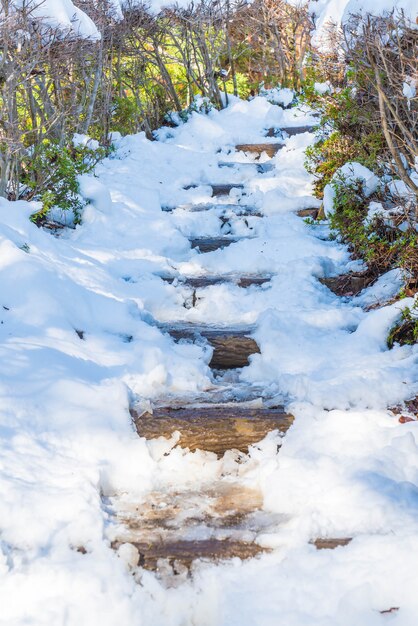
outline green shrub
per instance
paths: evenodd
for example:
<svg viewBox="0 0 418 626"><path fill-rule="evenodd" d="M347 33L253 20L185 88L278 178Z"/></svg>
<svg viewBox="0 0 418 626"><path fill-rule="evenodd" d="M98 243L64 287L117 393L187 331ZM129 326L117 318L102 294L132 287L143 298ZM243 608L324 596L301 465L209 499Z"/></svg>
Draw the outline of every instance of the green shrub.
<svg viewBox="0 0 418 626"><path fill-rule="evenodd" d="M46 216L53 207L58 207L65 211L71 211L74 215L74 222L78 223L81 218L81 211L85 204L79 192L78 176L91 171L99 161L106 156L106 150L102 148L93 149L83 145L76 145L70 144L62 147L57 141L45 140L30 153L22 165L24 173L22 182L31 191L30 195L33 199L42 201L42 210L32 216L33 221L37 222Z"/></svg>
<svg viewBox="0 0 418 626"><path fill-rule="evenodd" d="M411 345L418 342L418 316L417 305L415 305L411 308L407 307L402 312L400 321L394 324L389 333L387 340L387 344L388 348L392 348L396 342L402 345Z"/></svg>
<svg viewBox="0 0 418 626"><path fill-rule="evenodd" d="M356 161L374 171L379 168L381 155L385 144L383 133L372 121L375 112L371 108L369 102L363 100L361 95L350 86L322 94L317 93L314 88L314 77L311 78L304 87L302 98L320 114L320 120L316 143L307 149L305 165L308 172L314 175L316 179L314 186L317 197L322 197L323 189L331 180L336 171L347 162Z"/></svg>

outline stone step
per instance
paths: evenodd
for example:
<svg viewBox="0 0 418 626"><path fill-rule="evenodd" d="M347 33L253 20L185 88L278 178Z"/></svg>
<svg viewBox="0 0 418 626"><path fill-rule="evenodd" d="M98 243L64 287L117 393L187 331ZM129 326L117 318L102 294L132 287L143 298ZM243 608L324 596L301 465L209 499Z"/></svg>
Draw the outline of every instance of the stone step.
<svg viewBox="0 0 418 626"><path fill-rule="evenodd" d="M177 209L190 211L191 212L201 212L211 210L218 211L222 215L228 212L232 212L237 216L247 216L262 217L263 215L260 210L252 206L236 204L223 204L205 203L203 204L190 204L180 205L176 207L162 207L162 210L166 212L171 212Z"/></svg>
<svg viewBox="0 0 418 626"><path fill-rule="evenodd" d="M193 248L198 248L201 253L205 253L213 251L227 247L233 243L236 243L240 239L229 236L221 236L219 237L208 237L196 238L190 239L192 249Z"/></svg>
<svg viewBox="0 0 418 626"><path fill-rule="evenodd" d="M193 561L201 559L216 561L226 560L237 556L243 559L253 557L264 550L254 542L258 533L276 528L282 520L279 516L262 511L263 498L260 491L246 486L227 476L195 489L150 492L140 504L117 497L110 499L111 511L118 524L112 538L112 546L116 549L127 542L137 549L133 554L134 562L132 566L139 565L145 568L170 575L180 573L181 569L190 569Z"/></svg>
<svg viewBox="0 0 418 626"><path fill-rule="evenodd" d="M310 218L314 220L316 220L318 216L319 208L306 208L297 211L297 215L300 217L305 218Z"/></svg>
<svg viewBox="0 0 418 626"><path fill-rule="evenodd" d="M259 286L271 281L271 275L264 275L227 274L223 275L186 276L180 275L159 275L166 282L172 283L177 280L179 284L194 289L204 288L215 285L226 283L231 283L243 288L247 288L251 286Z"/></svg>
<svg viewBox="0 0 418 626"><path fill-rule="evenodd" d="M236 403L221 405L213 405L187 406L183 408L161 407L155 409L153 413L145 412L140 416L133 408L131 412L138 434L147 439L154 439L162 436L168 438L177 430L180 434L178 445L194 451L198 449L216 453L221 458L227 451L233 449L247 454L249 446L257 443L273 430L286 432L293 422L293 416L285 413L283 407L273 408L241 406Z"/></svg>
<svg viewBox="0 0 418 626"><path fill-rule="evenodd" d="M347 537L345 538L318 538L311 542L318 550L327 549L334 549L340 546L345 546L349 544L352 540L352 538Z"/></svg>
<svg viewBox="0 0 418 626"><path fill-rule="evenodd" d="M273 163L268 162L262 163L252 162L248 163L244 162L238 162L222 161L218 163L220 168L233 168L238 167L240 168L251 169L255 168L257 172L263 174L272 171L275 167Z"/></svg>
<svg viewBox="0 0 418 626"><path fill-rule="evenodd" d="M269 143L247 144L239 144L235 146L236 150L248 153L261 155L262 153L266 153L270 158L274 157L280 149L284 148L284 143Z"/></svg>
<svg viewBox="0 0 418 626"><path fill-rule="evenodd" d="M138 550L138 565L144 569L168 575L186 574L191 569L193 562L200 560L219 563L237 557L244 561L267 551L257 544L237 541L230 539L214 539L198 540L180 540L153 544L145 543L129 542ZM121 545L116 542L111 546L116 549Z"/></svg>
<svg viewBox="0 0 418 626"><path fill-rule="evenodd" d="M282 133L286 133L290 137L308 132L312 132L313 126L309 125L305 125L303 126L286 127L280 128L270 128L267 132L266 137L272 137L281 136Z"/></svg>
<svg viewBox="0 0 418 626"><path fill-rule="evenodd" d="M373 283L376 278L367 271L365 272L351 273L334 277L319 278L320 282L330 289L335 294L342 297L354 296L360 293L365 288Z"/></svg>
<svg viewBox="0 0 418 626"><path fill-rule="evenodd" d="M195 341L203 338L207 340L214 350L209 366L214 369L222 370L242 368L249 364L249 356L256 353L260 353L258 345L250 335L253 329L252 328L240 329L217 328L190 324L159 324L160 329L169 333L176 341L183 340L188 340Z"/></svg>
<svg viewBox="0 0 418 626"><path fill-rule="evenodd" d="M248 540L248 531L252 532L256 529L265 528L265 524L272 521L269 516L267 520L263 516L255 518L253 514L261 509L263 502L261 491L246 486L229 478L215 480L211 485L205 485L198 489L189 488L169 491L153 491L147 494L145 502L140 505L134 502L120 498L113 500L112 504L117 513L118 519L125 524L123 535L123 541L172 541L180 536L187 539L198 528L208 534L225 537L234 533L238 536L236 531L246 531Z"/></svg>
<svg viewBox="0 0 418 626"><path fill-rule="evenodd" d="M244 189L244 185L242 183L220 184L213 184L207 183L212 189L212 197L226 196L230 194L231 190L236 189L240 189L240 190ZM184 187L185 190L187 190L199 187L200 186L196 184L192 184Z"/></svg>

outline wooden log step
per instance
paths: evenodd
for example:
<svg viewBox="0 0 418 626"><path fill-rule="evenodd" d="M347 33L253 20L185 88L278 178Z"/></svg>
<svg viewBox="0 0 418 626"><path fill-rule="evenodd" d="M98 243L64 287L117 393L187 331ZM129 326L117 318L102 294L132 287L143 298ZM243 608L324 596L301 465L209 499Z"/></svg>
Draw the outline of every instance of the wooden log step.
<svg viewBox="0 0 418 626"><path fill-rule="evenodd" d="M250 216L261 217L264 215L256 208L251 206L238 204L222 204L206 203L204 204L187 204L174 207L162 207L162 210L166 212L171 212L177 209L186 210L192 212L201 212L211 210L218 211L221 215L232 210L237 216Z"/></svg>
<svg viewBox="0 0 418 626"><path fill-rule="evenodd" d="M210 237L196 238L190 239L192 249L193 248L198 248L201 253L205 253L213 251L227 247L233 243L236 243L239 239L228 236L224 236L222 237Z"/></svg>
<svg viewBox="0 0 418 626"><path fill-rule="evenodd" d="M247 328L243 330L229 329L223 329L201 326L191 324L183 325L170 325L162 324L158 326L167 332L177 341L184 339L193 341L203 337L207 340L214 350L209 366L214 369L220 369L220 370L241 368L249 365L249 356L256 353L260 353L259 347L253 338L249 336L252 330Z"/></svg>
<svg viewBox="0 0 418 626"><path fill-rule="evenodd" d="M293 416L285 413L283 408L254 408L232 403L224 405L207 405L181 408L163 407L157 408L151 413L147 412L139 416L133 409L131 412L138 434L147 439L154 439L162 436L168 438L176 431L180 432L179 446L194 451L198 449L213 452L222 457L227 450L234 449L244 453L248 453L248 447L259 442L270 432L277 429L282 432L286 432L293 422Z"/></svg>
<svg viewBox="0 0 418 626"><path fill-rule="evenodd" d="M319 208L304 208L306 209L301 209L297 211L297 215L300 217L305 218L310 218L314 220L316 220L318 216L319 210Z"/></svg>
<svg viewBox="0 0 418 626"><path fill-rule="evenodd" d="M244 185L241 183L232 183L230 184L208 184L212 189L212 196L214 197L225 196L229 195L232 189L244 189ZM186 190L196 188L200 185L194 184L183 187Z"/></svg>
<svg viewBox="0 0 418 626"><path fill-rule="evenodd" d="M256 171L261 174L269 172L273 170L275 166L271 162L262 163L252 162L248 163L244 162L231 162L228 161L224 162L218 162L219 167L224 168L224 167L228 168L243 167L249 169L255 167Z"/></svg>
<svg viewBox="0 0 418 626"><path fill-rule="evenodd" d="M270 128L267 133L265 137L272 137L281 136L284 132L290 137L308 132L312 132L313 126L309 125L302 126L285 127L279 128Z"/></svg>
<svg viewBox="0 0 418 626"><path fill-rule="evenodd" d="M132 542L138 552L138 565L147 570L169 574L181 574L191 569L193 562L200 560L214 562L221 562L237 557L243 560L252 558L268 550L254 543L235 541L231 539L221 539L212 538L201 540L184 540L180 539L170 542L161 542L153 544ZM116 542L111 545L116 550L120 545Z"/></svg>
<svg viewBox="0 0 418 626"><path fill-rule="evenodd" d="M238 151L260 155L265 152L270 158L274 157L280 149L284 148L284 143L260 143L256 144L239 144L234 147Z"/></svg>
<svg viewBox="0 0 418 626"><path fill-rule="evenodd" d="M311 542L318 550L327 549L334 549L340 546L345 546L349 544L352 540L352 538L318 538Z"/></svg>
<svg viewBox="0 0 418 626"><path fill-rule="evenodd" d="M159 276L166 282L172 283L176 280L178 280L179 284L195 289L203 288L224 283L231 283L243 288L247 288L251 286L259 286L271 281L271 275L245 275L227 274L225 275L213 275L197 276L167 275Z"/></svg>
<svg viewBox="0 0 418 626"><path fill-rule="evenodd" d="M342 297L354 296L360 293L365 288L373 283L377 278L367 271L365 272L351 273L334 277L319 278L320 282L329 288L335 294Z"/></svg>

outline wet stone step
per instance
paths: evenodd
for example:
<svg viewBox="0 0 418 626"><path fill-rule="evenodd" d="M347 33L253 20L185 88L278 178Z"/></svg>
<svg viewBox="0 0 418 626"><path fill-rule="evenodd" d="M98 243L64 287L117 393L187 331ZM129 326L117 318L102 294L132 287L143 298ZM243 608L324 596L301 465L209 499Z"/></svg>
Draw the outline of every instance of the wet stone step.
<svg viewBox="0 0 418 626"><path fill-rule="evenodd" d="M179 284L195 289L203 288L224 283L231 283L237 285L238 287L245 288L252 286L259 286L271 281L271 275L245 275L227 274L225 275L187 276L177 275L179 276L161 276L162 279L167 282L172 283L177 280Z"/></svg>
<svg viewBox="0 0 418 626"><path fill-rule="evenodd" d="M365 272L351 273L334 277L319 278L320 282L330 289L335 294L342 297L354 296L360 293L365 288L371 285L377 278L367 271Z"/></svg>
<svg viewBox="0 0 418 626"><path fill-rule="evenodd" d="M326 549L334 549L341 546L345 546L349 544L352 540L352 538L318 538L311 543L319 550Z"/></svg>
<svg viewBox="0 0 418 626"><path fill-rule="evenodd" d="M282 136L283 133L290 137L308 132L312 132L313 127L309 125L305 125L303 126L299 126L279 128L270 128L267 132L266 137L273 137Z"/></svg>
<svg viewBox="0 0 418 626"><path fill-rule="evenodd" d="M178 540L170 543L164 542L152 544L132 542L138 553L138 565L143 568L152 571L175 575L182 574L191 568L194 561L201 560L215 562L221 562L237 557L243 560L254 557L266 550L257 544L237 541L230 539L211 539L201 540ZM116 543L111 546L118 549L120 544Z"/></svg>
<svg viewBox="0 0 418 626"><path fill-rule="evenodd" d="M252 329L237 330L231 329L215 329L211 327L197 326L191 324L185 325L174 325L160 324L159 327L164 331L169 333L176 341L185 340L196 341L204 337L213 348L213 354L209 366L214 369L221 370L234 369L246 367L249 363L249 359L250 355L261 352L256 341L250 335Z"/></svg>
<svg viewBox="0 0 418 626"><path fill-rule="evenodd" d="M318 208L306 208L298 211L297 210L297 214L299 217L306 218L310 218L314 220L316 220L318 216L319 210Z"/></svg>
<svg viewBox="0 0 418 626"><path fill-rule="evenodd" d="M237 450L244 453L248 453L248 447L259 442L272 430L286 432L293 422L293 416L285 413L283 407L275 408L261 408L243 407L236 403L224 405L214 405L192 406L181 408L164 407L156 408L152 413L146 412L140 415L132 408L131 412L138 434L147 439L154 439L162 436L169 439L176 430L181 434L177 445L194 451L198 449L216 453L220 458L229 450Z"/></svg>
<svg viewBox="0 0 418 626"><path fill-rule="evenodd" d="M284 143L259 143L257 144L239 144L235 146L236 150L248 153L261 155L262 153L266 153L270 158L274 157L280 149L284 148Z"/></svg>
<svg viewBox="0 0 418 626"><path fill-rule="evenodd" d="M234 183L230 184L208 184L212 189L212 197L226 196L230 194L231 190L236 189L244 189L244 185L240 183ZM184 187L185 190L196 188L200 185L195 184L189 185Z"/></svg>
<svg viewBox="0 0 418 626"><path fill-rule="evenodd" d="M227 236L222 237L212 237L196 238L190 239L192 249L193 248L198 248L201 253L205 253L213 251L227 247L233 243L236 243L240 239Z"/></svg>
<svg viewBox="0 0 418 626"><path fill-rule="evenodd" d="M180 205L176 207L163 207L162 210L166 212L171 212L177 209L186 210L192 212L201 212L211 210L218 211L221 215L231 211L237 216L250 216L261 217L264 215L256 208L248 205L232 204L222 204L206 203L204 204L190 204Z"/></svg>

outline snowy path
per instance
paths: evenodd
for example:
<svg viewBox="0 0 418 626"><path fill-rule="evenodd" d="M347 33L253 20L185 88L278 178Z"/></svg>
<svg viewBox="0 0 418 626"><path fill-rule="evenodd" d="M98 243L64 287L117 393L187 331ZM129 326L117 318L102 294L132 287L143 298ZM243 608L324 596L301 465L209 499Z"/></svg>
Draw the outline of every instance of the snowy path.
<svg viewBox="0 0 418 626"><path fill-rule="evenodd" d="M360 269L344 247L328 239L327 226L309 227L295 212L312 207L311 182L303 168L304 150L313 139L309 132L289 138L275 156L256 158L234 150L234 145L264 142L267 128L305 125L313 121L306 112L284 111L259 98L249 103L236 101L224 112L194 117L179 129L161 129L157 143L138 136L119 140L116 156L98 167L98 179L86 177L81 188L90 202L81 227L59 239L35 227L26 219L33 206L0 204L2 262L0 271L2 301L1 350L0 599L4 624L203 626L370 626L391 623L407 626L416 624L418 468L416 423L401 424L387 408L418 393L417 348L408 346L386 350L385 335L404 304L383 305L399 290L400 278L394 271L354 298L337 298L318 279ZM180 420L180 413L166 415L170 407L230 401L263 418L254 431L254 421L231 415L222 435L226 449L209 448L214 427L202 432L202 422L191 423L185 441L195 453L177 444L180 436L147 440L136 433L128 413L152 431L158 416ZM248 337L245 368L212 371L214 328L223 337ZM235 241L226 247L201 254L189 241L221 237ZM135 565L138 554L125 541L142 541L153 547L140 563L159 574ZM211 185L241 184L226 197L211 198ZM196 541L212 558L227 557L224 562L194 562ZM316 548L332 538L353 540L332 550ZM171 564L158 563L169 537ZM286 414L295 416L284 437L267 420L287 430ZM200 330L194 340L179 340L179 332ZM241 452L229 450L232 440L240 442ZM264 439L244 450L262 432ZM378 302L383 306L367 311L367 306ZM117 513L129 522L120 525Z"/></svg>

